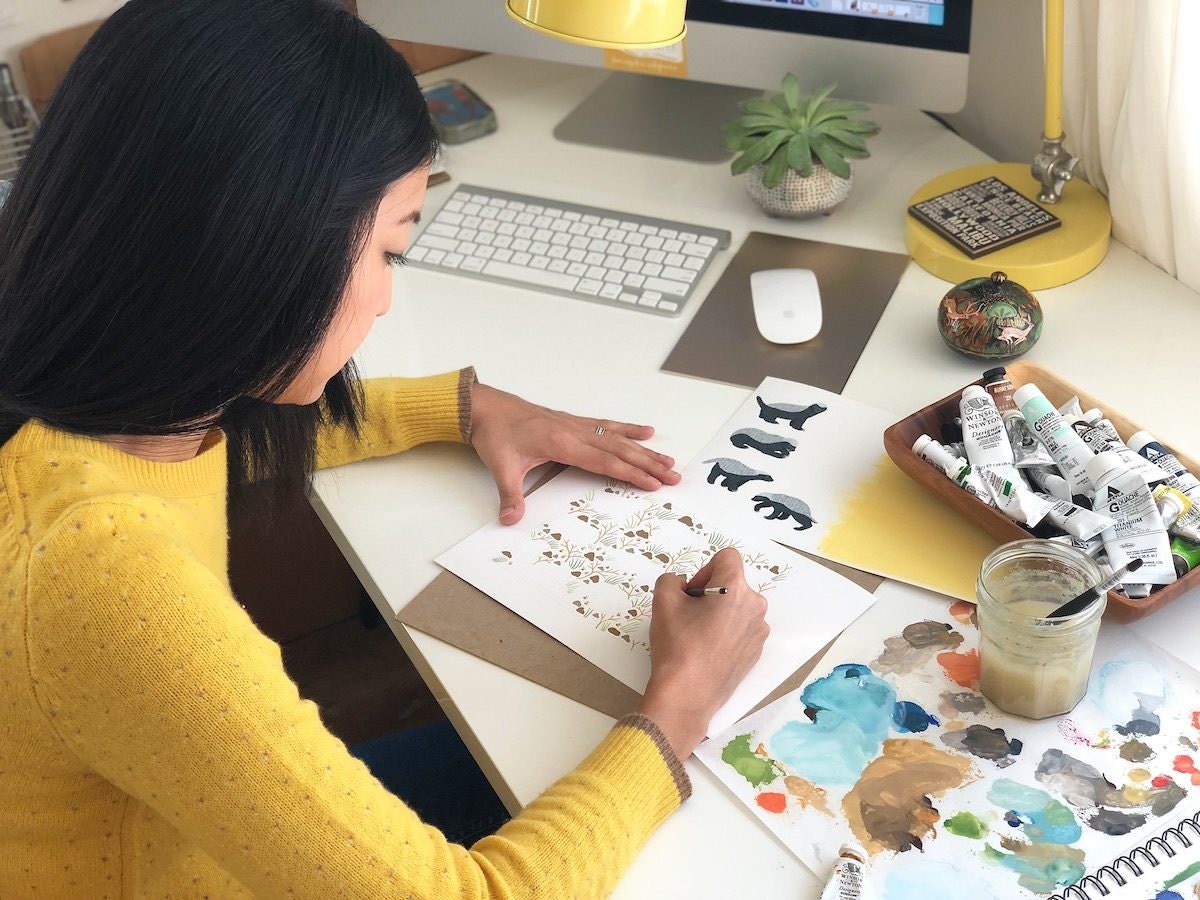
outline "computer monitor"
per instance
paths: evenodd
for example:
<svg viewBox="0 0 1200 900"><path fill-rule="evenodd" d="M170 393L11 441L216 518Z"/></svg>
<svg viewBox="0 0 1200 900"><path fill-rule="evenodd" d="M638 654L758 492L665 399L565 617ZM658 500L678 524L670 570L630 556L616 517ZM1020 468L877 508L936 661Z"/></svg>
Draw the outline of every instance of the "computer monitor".
<svg viewBox="0 0 1200 900"><path fill-rule="evenodd" d="M940 112L957 112L966 100L971 0L688 0L682 79L616 73L554 130L559 139L699 160L728 159L718 132L719 124L737 114L737 100L778 88L784 72L795 72L806 91L836 81L838 97ZM604 66L604 51L555 40L519 25L506 14L504 0L358 0L359 14L387 37L583 65ZM486 84L475 87L486 97Z"/></svg>

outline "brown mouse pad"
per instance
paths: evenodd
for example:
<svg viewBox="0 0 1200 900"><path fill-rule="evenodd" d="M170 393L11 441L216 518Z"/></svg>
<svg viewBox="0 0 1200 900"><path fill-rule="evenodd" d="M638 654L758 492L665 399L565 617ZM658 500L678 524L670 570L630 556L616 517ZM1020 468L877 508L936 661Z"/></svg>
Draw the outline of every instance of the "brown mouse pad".
<svg viewBox="0 0 1200 900"><path fill-rule="evenodd" d="M767 376L789 379L840 394L907 266L909 256L755 232L750 233L662 366L663 371L754 388ZM806 343L791 345L773 345L760 335L755 323L750 290L751 272L777 268L807 268L816 274L821 294L823 320L820 334Z"/></svg>

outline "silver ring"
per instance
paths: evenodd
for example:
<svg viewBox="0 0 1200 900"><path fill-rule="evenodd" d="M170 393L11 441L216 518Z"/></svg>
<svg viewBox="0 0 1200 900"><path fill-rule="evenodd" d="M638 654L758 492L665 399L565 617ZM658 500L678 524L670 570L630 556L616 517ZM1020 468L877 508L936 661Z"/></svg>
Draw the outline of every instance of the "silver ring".
<svg viewBox="0 0 1200 900"><path fill-rule="evenodd" d="M598 436L602 436L606 433L607 429L603 424L598 424L595 428L595 434Z"/></svg>

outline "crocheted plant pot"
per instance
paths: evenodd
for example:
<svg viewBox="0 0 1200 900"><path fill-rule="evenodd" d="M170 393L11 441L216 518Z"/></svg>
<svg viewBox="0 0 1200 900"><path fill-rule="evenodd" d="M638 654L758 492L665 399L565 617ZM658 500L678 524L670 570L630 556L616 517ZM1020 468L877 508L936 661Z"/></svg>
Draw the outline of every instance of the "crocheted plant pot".
<svg viewBox="0 0 1200 900"><path fill-rule="evenodd" d="M828 213L848 197L853 183L853 167L849 178L844 179L832 173L820 163L814 163L814 173L806 179L790 168L785 174L784 180L775 188L767 188L762 184L763 165L757 165L747 170L744 176L747 192L768 215L781 217L802 218Z"/></svg>

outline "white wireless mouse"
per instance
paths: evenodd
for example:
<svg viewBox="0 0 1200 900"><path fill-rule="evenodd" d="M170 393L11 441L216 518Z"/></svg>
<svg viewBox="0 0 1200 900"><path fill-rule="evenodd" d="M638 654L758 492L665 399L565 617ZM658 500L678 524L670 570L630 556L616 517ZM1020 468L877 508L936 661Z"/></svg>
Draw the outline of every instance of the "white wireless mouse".
<svg viewBox="0 0 1200 900"><path fill-rule="evenodd" d="M750 276L752 300L756 325L761 335L768 341L778 344L795 344L810 340L817 336L822 326L822 311L820 293L815 273L808 269L796 268L758 270Z"/></svg>

